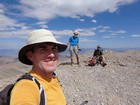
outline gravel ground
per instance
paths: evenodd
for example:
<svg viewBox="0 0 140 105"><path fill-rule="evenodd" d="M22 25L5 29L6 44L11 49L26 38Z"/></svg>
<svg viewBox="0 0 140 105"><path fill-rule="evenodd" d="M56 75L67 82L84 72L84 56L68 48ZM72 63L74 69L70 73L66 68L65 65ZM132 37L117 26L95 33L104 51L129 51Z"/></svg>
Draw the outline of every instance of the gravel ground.
<svg viewBox="0 0 140 105"><path fill-rule="evenodd" d="M67 98L67 104L70 105L82 105L83 102L88 101L87 105L140 105L140 51L115 52L109 51L105 54L106 58L107 66L103 67L101 65L97 65L93 67L87 66L85 66L84 61L92 57L92 52L89 52L85 54L80 56L81 63L81 67L77 66L76 64L73 66L70 65L70 60L64 61L58 68L57 73L60 80L60 82Z"/></svg>
<svg viewBox="0 0 140 105"><path fill-rule="evenodd" d="M59 65L56 71L56 73L58 76L61 85L67 100L67 105L140 105L140 51L136 51L130 50L131 51L121 52L116 52L108 51L105 53L107 65L104 67L100 66L102 65L97 65L92 67L88 66L86 66L84 62L92 57L92 52L89 52L80 56L80 66L79 66L75 63L72 67L70 64L70 60L64 60L64 57L59 63ZM8 84L13 82L22 74L28 71L24 71L30 69L30 67L21 64L17 62L13 63L14 62L10 60L10 62L6 63L6 64L2 62L0 69L0 90ZM7 70L4 71L8 72L10 72L7 78L5 75L2 66L4 67L5 66ZM14 73L11 76L10 74L13 72L9 70L11 69L13 70L15 69Z"/></svg>

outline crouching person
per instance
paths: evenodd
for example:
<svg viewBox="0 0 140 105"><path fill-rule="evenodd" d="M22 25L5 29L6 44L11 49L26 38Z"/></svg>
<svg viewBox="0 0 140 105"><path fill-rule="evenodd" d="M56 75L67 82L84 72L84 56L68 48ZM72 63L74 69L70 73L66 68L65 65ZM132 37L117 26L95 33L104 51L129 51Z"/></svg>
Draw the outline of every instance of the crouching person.
<svg viewBox="0 0 140 105"><path fill-rule="evenodd" d="M57 53L65 51L67 47L67 45L57 41L53 35L49 30L41 29L37 29L39 30L35 30L30 33L29 34L27 41L27 45L26 45L20 49L18 57L20 62L27 65L32 65L32 67L29 73L31 76L35 77L35 79L39 81L39 82L42 86L44 90L45 96L44 96L46 100L45 101L46 103L42 105L66 105L66 100L60 85L58 81L57 77L54 72L56 69L58 61L59 54ZM39 90L37 84L32 81L25 79L16 83L11 93L10 105L41 105L40 102L40 95L41 95Z"/></svg>
<svg viewBox="0 0 140 105"><path fill-rule="evenodd" d="M95 57L96 59L97 64L101 64L103 67L108 64L105 63L105 58L103 54L103 50L102 52L101 46L98 45L96 50L94 51L93 55L94 59Z"/></svg>

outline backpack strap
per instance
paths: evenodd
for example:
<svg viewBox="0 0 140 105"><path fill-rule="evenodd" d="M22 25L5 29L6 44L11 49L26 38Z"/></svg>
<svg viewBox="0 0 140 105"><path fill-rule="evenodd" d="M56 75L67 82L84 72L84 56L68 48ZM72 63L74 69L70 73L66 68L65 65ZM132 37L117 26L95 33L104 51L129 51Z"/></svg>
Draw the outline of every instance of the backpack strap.
<svg viewBox="0 0 140 105"><path fill-rule="evenodd" d="M39 82L35 77L30 75L31 74L26 73L20 77L17 81L17 82L21 80L26 79L34 81L37 85L39 89L40 95L40 104L38 105L47 105L46 102L46 97L45 92L42 86Z"/></svg>

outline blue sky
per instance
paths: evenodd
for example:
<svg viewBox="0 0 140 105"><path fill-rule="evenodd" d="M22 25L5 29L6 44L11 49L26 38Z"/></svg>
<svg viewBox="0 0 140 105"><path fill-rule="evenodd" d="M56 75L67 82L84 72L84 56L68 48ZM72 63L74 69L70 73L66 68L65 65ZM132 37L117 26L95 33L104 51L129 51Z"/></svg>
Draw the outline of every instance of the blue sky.
<svg viewBox="0 0 140 105"><path fill-rule="evenodd" d="M26 38L29 32L34 29L43 28L51 30L58 40L64 42L62 43L67 43L69 37L73 35L73 30L78 30L79 32L80 43L79 44L81 48L95 48L98 44L105 48L140 48L140 1L136 0L79 0L34 0L36 1L30 0L0 0L0 49L18 49L26 44Z"/></svg>

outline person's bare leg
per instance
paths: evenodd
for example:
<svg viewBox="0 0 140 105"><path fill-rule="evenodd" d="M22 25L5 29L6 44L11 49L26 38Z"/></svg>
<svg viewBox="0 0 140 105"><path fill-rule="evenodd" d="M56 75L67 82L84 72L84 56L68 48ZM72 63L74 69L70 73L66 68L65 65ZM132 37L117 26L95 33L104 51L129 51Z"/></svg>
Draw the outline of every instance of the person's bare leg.
<svg viewBox="0 0 140 105"><path fill-rule="evenodd" d="M73 62L73 58L72 54L70 54L71 64L72 66Z"/></svg>
<svg viewBox="0 0 140 105"><path fill-rule="evenodd" d="M103 55L100 57L101 61L101 64L103 67L108 64L105 63L105 57Z"/></svg>
<svg viewBox="0 0 140 105"><path fill-rule="evenodd" d="M75 53L77 61L77 64L80 64L78 55L79 54Z"/></svg>

